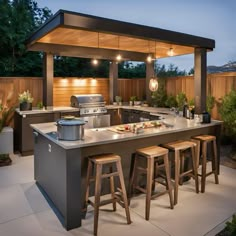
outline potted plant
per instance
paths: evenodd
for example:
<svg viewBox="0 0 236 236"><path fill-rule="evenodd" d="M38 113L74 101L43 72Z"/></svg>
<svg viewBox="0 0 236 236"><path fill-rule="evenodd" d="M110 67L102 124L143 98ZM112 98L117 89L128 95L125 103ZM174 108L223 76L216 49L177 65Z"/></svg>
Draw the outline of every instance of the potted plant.
<svg viewBox="0 0 236 236"><path fill-rule="evenodd" d="M135 96L131 96L130 99L130 106L133 106L135 101L137 101L137 97Z"/></svg>
<svg viewBox="0 0 236 236"><path fill-rule="evenodd" d="M185 93L181 92L177 94L176 97L177 104L179 111L182 111L183 109L183 107L186 101L187 101L187 97L186 97Z"/></svg>
<svg viewBox="0 0 236 236"><path fill-rule="evenodd" d="M190 114L190 119L194 119L195 107L194 99L190 99L188 102L188 107Z"/></svg>
<svg viewBox="0 0 236 236"><path fill-rule="evenodd" d="M165 102L165 106L170 108L178 106L177 105L176 97L174 95L170 95L168 96L167 97L167 98Z"/></svg>
<svg viewBox="0 0 236 236"><path fill-rule="evenodd" d="M29 90L25 91L23 93L19 94L18 98L20 105L20 111L32 110L32 107L33 97L32 97L30 92L29 91Z"/></svg>
<svg viewBox="0 0 236 236"><path fill-rule="evenodd" d="M6 98L5 100L3 96L0 100L0 166L10 165L12 161L11 160L9 154L13 152L13 130L9 125L11 121L13 118L15 107L12 101L11 100L13 95L13 91L11 91Z"/></svg>
<svg viewBox="0 0 236 236"><path fill-rule="evenodd" d="M118 105L122 105L122 97L120 96L116 96L115 98L115 102L116 101Z"/></svg>

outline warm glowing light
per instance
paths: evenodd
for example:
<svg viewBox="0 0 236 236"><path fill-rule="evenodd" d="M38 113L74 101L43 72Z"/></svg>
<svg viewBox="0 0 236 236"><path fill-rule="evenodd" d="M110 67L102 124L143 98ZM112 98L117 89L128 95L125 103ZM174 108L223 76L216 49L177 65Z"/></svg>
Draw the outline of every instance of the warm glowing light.
<svg viewBox="0 0 236 236"><path fill-rule="evenodd" d="M153 91L157 91L158 87L158 83L157 78L154 78L154 77L150 79L149 83L149 87L150 91L155 92Z"/></svg>
<svg viewBox="0 0 236 236"><path fill-rule="evenodd" d="M85 86L86 84L86 80L84 79L79 78L81 79L74 79L73 82L73 86Z"/></svg>
<svg viewBox="0 0 236 236"><path fill-rule="evenodd" d="M63 85L67 85L68 83L68 79L64 78L61 80L60 79L60 83Z"/></svg>
<svg viewBox="0 0 236 236"><path fill-rule="evenodd" d="M147 60L147 62L151 63L152 61L152 57L149 55L146 60Z"/></svg>
<svg viewBox="0 0 236 236"><path fill-rule="evenodd" d="M98 65L98 60L97 59L93 59L92 62L93 65Z"/></svg>
<svg viewBox="0 0 236 236"><path fill-rule="evenodd" d="M173 48L171 48L169 49L167 54L169 55L167 56L173 56L174 55Z"/></svg>
<svg viewBox="0 0 236 236"><path fill-rule="evenodd" d="M91 85L94 86L97 84L97 81L94 77L91 81Z"/></svg>
<svg viewBox="0 0 236 236"><path fill-rule="evenodd" d="M117 61L121 61L122 57L119 53L116 58Z"/></svg>

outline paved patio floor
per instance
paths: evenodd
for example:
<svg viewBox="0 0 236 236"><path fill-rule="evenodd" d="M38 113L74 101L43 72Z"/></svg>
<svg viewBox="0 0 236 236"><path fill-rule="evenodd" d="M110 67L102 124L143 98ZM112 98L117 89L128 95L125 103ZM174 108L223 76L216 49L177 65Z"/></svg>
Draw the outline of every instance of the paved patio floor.
<svg viewBox="0 0 236 236"><path fill-rule="evenodd" d="M206 192L197 194L194 191L194 182L190 180L180 187L179 194L179 202L173 211L169 207L168 196L164 195L151 202L151 209L150 220L146 221L144 217L145 199L143 195L132 198L130 207L133 224L129 225L126 224L124 209L119 206L116 212L112 212L110 205L105 206L100 210L98 235L109 236L123 235L136 236L143 235L152 236L200 236L205 235L210 236L214 235L224 227L224 222L228 220L236 210L236 170L221 165L220 184L215 186L213 176L208 177L207 181ZM68 231L64 229L54 213L38 189L34 181L33 172L33 156L22 157L16 155L12 155L13 163L11 166L0 168L0 236L7 236L82 236L93 235L93 209L90 208L85 220L82 221L82 227Z"/></svg>

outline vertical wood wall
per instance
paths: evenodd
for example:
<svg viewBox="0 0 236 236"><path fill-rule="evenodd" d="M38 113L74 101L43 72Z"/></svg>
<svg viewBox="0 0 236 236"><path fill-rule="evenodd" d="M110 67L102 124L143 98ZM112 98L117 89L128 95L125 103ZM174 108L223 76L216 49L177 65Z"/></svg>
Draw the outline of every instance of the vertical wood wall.
<svg viewBox="0 0 236 236"><path fill-rule="evenodd" d="M103 95L106 102L108 105L109 99L109 80L104 78L98 79L88 78L84 79L74 78L54 78L53 91L53 105L56 106L70 106L70 99L71 95L82 94L94 94L98 93Z"/></svg>
<svg viewBox="0 0 236 236"><path fill-rule="evenodd" d="M108 105L109 103L109 79L105 78L96 79L90 78L81 79L75 78L54 78L53 91L54 92L53 101L54 106L70 106L70 96L73 94L84 94L101 93L104 97ZM14 95L13 100L17 103L18 94L26 90L29 90L34 98L33 106L36 106L39 101L42 101L43 93L43 82L42 78L20 77L5 77L0 79L0 100L4 97L6 97L9 91L14 90ZM233 87L236 91L236 72L229 72L225 73L209 74L207 80L207 93L215 97L217 101L217 103L212 112L212 117L216 119L220 119L218 109L222 98L226 94L230 92ZM128 102L130 97L135 95L141 100L145 99L145 79L118 79L118 95L123 97L123 101ZM194 85L193 76L183 76L179 77L171 77L166 80L167 95L175 95L182 91L186 94L188 99L194 98Z"/></svg>
<svg viewBox="0 0 236 236"><path fill-rule="evenodd" d="M19 93L21 93L27 90L29 90L33 97L34 98L33 105L34 106L40 101L42 101L42 94L43 89L42 84L42 78L40 77L3 77L5 78L0 78L0 99L5 98L12 90L13 92L13 96L12 100L16 103L18 103L18 97Z"/></svg>

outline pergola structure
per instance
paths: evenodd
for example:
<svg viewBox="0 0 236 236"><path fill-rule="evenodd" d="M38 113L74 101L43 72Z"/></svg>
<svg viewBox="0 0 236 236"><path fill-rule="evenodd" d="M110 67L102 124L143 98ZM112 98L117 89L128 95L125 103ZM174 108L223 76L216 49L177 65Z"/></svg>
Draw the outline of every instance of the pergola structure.
<svg viewBox="0 0 236 236"><path fill-rule="evenodd" d="M111 61L109 77L110 81L110 101L112 102L117 93L117 88L118 68L116 58L117 54L121 54L123 60L141 61L146 62L146 90L147 100L150 100L150 92L148 88L149 79L154 75L154 65L153 60L150 64L145 61L149 55L154 59L162 58L170 56L169 52L172 50L173 56L188 54L194 54L194 70L195 102L196 112L199 113L205 110L206 102L206 59L207 51L212 51L215 46L214 40L173 31L130 23L109 19L62 10L60 10L30 36L27 42L27 48L31 51L40 51L44 52L44 74L43 103L47 106L52 106L53 102L53 55L101 59L107 59Z"/></svg>

